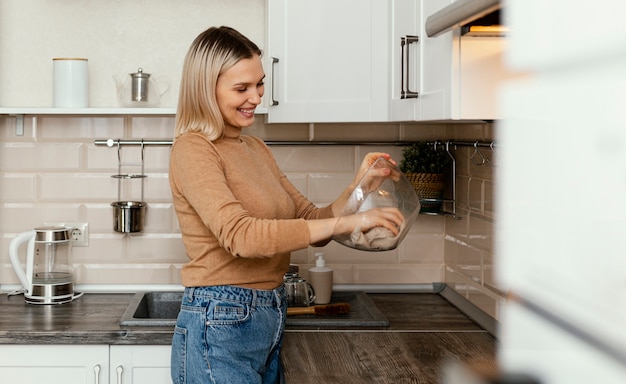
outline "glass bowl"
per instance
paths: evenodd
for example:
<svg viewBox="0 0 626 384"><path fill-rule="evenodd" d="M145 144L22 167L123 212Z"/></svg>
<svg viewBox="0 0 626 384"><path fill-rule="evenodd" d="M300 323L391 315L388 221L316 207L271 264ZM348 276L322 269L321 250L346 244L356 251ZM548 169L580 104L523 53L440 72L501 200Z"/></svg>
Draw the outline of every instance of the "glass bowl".
<svg viewBox="0 0 626 384"><path fill-rule="evenodd" d="M333 240L347 247L367 251L386 251L395 249L404 238L417 217L421 206L414 188L402 172L393 164L385 158L379 158L370 167L351 194L339 216L344 216L364 212L373 208L384 207L397 207L404 217L404 221L401 226L398 234L394 236L387 228L377 227L363 233L358 227L353 233L333 236ZM382 168L387 168L391 171L389 175L381 176Z"/></svg>

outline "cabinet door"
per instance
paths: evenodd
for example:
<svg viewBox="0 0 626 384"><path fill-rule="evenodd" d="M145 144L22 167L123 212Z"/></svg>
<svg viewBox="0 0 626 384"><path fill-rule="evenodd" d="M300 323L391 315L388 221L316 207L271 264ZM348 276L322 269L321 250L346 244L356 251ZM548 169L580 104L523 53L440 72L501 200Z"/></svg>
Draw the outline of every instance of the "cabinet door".
<svg viewBox="0 0 626 384"><path fill-rule="evenodd" d="M421 87L421 38L421 0L392 0L391 39L389 43L391 47L391 75L389 87L390 91L390 121L406 121L419 120L420 114L419 94Z"/></svg>
<svg viewBox="0 0 626 384"><path fill-rule="evenodd" d="M389 32L389 1L364 0L268 0L268 48L266 54L267 70L269 80L266 84L266 98L269 105L268 122L349 122L386 121L388 117L388 103L389 53L387 49Z"/></svg>
<svg viewBox="0 0 626 384"><path fill-rule="evenodd" d="M450 115L450 107L449 102L453 79L452 64L454 51L453 46L455 32L448 32L433 38L426 35L425 30L425 23L428 16L436 12L450 3L450 1L440 0L430 0L422 2L422 10L423 20L421 28L422 30L422 39L421 43L422 49L422 77L420 97L421 103L421 119L426 120L438 120Z"/></svg>
<svg viewBox="0 0 626 384"><path fill-rule="evenodd" d="M37 384L41 383L52 384L109 384L109 378L109 347L105 345L0 345L0 378L3 383Z"/></svg>
<svg viewBox="0 0 626 384"><path fill-rule="evenodd" d="M170 365L171 346L155 345L112 345L110 348L110 370L111 384L171 384Z"/></svg>

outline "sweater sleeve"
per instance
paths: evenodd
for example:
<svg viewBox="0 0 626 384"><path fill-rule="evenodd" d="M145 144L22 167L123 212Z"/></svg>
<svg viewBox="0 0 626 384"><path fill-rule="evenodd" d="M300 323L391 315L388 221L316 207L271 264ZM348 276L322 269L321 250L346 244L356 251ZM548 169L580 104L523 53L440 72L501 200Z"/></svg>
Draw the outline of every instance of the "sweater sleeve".
<svg viewBox="0 0 626 384"><path fill-rule="evenodd" d="M216 245L232 255L240 257L270 257L274 255L308 247L310 239L305 218L315 217L314 209L307 207L306 200L286 179L279 182L287 188L286 192L293 198L297 213L291 217L273 217L271 212L264 216L254 216L243 205L240 197L245 196L248 206L255 203L256 198L260 205L266 197L262 190L243 190L241 185L232 185L226 174L238 171L236 166L227 162L213 144L200 135L194 134L178 138L172 148L170 164L170 183L172 187L173 198L183 236L189 245L188 252L205 252ZM232 157L227 161L233 161Z"/></svg>

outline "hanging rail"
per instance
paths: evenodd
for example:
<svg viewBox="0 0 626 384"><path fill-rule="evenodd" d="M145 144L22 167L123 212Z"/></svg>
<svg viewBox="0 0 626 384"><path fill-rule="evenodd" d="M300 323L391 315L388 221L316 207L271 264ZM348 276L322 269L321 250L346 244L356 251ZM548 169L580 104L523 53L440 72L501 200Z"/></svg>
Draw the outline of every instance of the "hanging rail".
<svg viewBox="0 0 626 384"><path fill-rule="evenodd" d="M375 146L406 146L411 144L415 141L264 141L268 145L302 146L309 145L352 145ZM142 145L149 146L153 145L162 146L172 145L173 140L155 139L97 139L93 143L98 146L103 146L114 147L126 145L133 145L138 146ZM433 145L445 145L457 147L484 147L494 149L496 146L495 142L471 141L434 141Z"/></svg>
<svg viewBox="0 0 626 384"><path fill-rule="evenodd" d="M445 150L452 160L452 174L456 176L456 160L451 151L459 147L473 147L474 151L469 160L475 165L493 164L489 158L485 157L479 148L488 148L493 151L496 147L495 142L473 141L456 141L452 140L442 141L437 140L435 141L427 141L437 149ZM287 146L336 145L387 146L408 146L417 141L308 141L264 141L268 145L278 146L283 145ZM158 145L162 146L167 145L172 145L173 140L148 140L142 139L138 140L118 139L99 139L94 141L95 145L100 146L105 145L109 147L115 147L119 148L124 145L139 145L143 146ZM452 207L452 212L441 211L437 214L451 215L456 219L460 219L456 211L456 177L452 177L452 199L443 199L441 203L451 203Z"/></svg>

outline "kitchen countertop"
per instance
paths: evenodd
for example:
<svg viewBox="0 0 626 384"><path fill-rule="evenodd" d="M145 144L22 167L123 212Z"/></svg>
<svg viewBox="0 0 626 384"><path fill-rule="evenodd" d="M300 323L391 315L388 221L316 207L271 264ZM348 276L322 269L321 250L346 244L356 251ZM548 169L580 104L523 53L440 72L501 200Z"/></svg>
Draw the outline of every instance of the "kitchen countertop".
<svg viewBox="0 0 626 384"><path fill-rule="evenodd" d="M0 295L0 344L121 344L170 345L173 329L168 327L153 327L119 326L119 320L133 297L133 293L87 293L71 303L56 305L40 305L26 304L22 295L12 296ZM376 332L446 330L484 333L485 331L436 294L421 293L377 294L367 294L390 321L390 327L375 330ZM312 331L305 328L287 327L287 331ZM317 330L321 332L330 330ZM365 329L352 330L361 331Z"/></svg>
<svg viewBox="0 0 626 384"><path fill-rule="evenodd" d="M390 327L371 329L311 329L287 327L281 356L287 381L304 384L333 383L353 384L362 383L440 383L442 374L452 362L459 362L480 372L497 372L496 355L496 342L494 337L467 317L438 293L367 293L379 309L389 319ZM118 322L135 294L88 293L71 303L51 306L26 304L22 296L0 295L0 344L98 344L121 345L170 345L174 328L120 326Z"/></svg>

